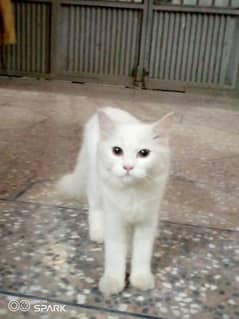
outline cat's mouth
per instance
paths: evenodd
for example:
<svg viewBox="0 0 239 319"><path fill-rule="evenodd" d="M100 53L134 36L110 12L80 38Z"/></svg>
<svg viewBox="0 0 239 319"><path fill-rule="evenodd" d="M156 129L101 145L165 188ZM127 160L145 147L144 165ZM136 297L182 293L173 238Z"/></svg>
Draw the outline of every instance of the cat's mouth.
<svg viewBox="0 0 239 319"><path fill-rule="evenodd" d="M126 183L130 183L129 182L133 181L133 179L134 179L132 175L128 174L125 174L122 179L124 179L122 180Z"/></svg>
<svg viewBox="0 0 239 319"><path fill-rule="evenodd" d="M131 184L137 182L138 180L134 175L130 174L126 174L124 175L123 175L121 179L123 182L123 183L127 184Z"/></svg>

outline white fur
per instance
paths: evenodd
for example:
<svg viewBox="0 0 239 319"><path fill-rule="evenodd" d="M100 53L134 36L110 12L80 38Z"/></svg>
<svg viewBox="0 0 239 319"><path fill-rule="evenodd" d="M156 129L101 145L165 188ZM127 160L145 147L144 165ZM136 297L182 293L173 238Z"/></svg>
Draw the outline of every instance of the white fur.
<svg viewBox="0 0 239 319"><path fill-rule="evenodd" d="M105 244L105 269L99 285L100 289L105 296L120 292L124 288L125 282L126 261L127 253L132 243L132 260L130 281L131 285L139 289L145 290L154 288L154 278L151 272L151 260L153 245L158 223L160 203L168 175L169 163L168 133L172 120L172 114L153 124L143 123L125 111L111 108L105 108L98 111L88 122L85 127L83 143L74 172L64 177L60 182L60 186L67 193L80 198L86 189L89 206L89 231L91 239ZM122 147L124 154L118 157L111 151L114 146ZM137 152L142 149L147 149L151 151L148 157L142 158L138 156ZM135 167L127 174L125 170L123 165L129 165Z"/></svg>

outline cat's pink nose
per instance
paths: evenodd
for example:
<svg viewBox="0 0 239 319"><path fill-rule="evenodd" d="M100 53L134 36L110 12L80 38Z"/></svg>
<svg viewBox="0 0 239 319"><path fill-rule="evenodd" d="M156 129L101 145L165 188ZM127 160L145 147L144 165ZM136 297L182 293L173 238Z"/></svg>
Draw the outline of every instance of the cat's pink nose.
<svg viewBox="0 0 239 319"><path fill-rule="evenodd" d="M133 166L129 165L123 165L123 168L128 172L134 168Z"/></svg>

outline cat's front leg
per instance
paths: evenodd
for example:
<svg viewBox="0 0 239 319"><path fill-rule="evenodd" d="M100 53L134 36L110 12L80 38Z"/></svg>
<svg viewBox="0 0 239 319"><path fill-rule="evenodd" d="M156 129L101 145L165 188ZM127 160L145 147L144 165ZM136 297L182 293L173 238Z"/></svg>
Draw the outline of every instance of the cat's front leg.
<svg viewBox="0 0 239 319"><path fill-rule="evenodd" d="M99 285L100 290L105 296L109 296L113 294L117 294L123 290L125 286L126 258L128 239L127 229L118 218L114 218L114 216L110 216L110 218L106 218L105 231L105 239L104 243L105 255L105 265L104 274L101 279Z"/></svg>
<svg viewBox="0 0 239 319"><path fill-rule="evenodd" d="M90 206L89 213L89 235L91 240L96 242L99 243L103 243L104 239L104 236L103 231L104 233L103 224L103 211L98 208L97 208Z"/></svg>
<svg viewBox="0 0 239 319"><path fill-rule="evenodd" d="M100 188L97 182L96 174L92 168L90 175L89 173L89 177L87 193L89 208L89 235L91 240L96 242L98 243L102 243L104 239L103 218L103 213L100 198L100 192L99 190Z"/></svg>
<svg viewBox="0 0 239 319"><path fill-rule="evenodd" d="M140 224L135 227L133 238L133 249L131 271L130 280L130 284L134 287L141 290L149 290L154 288L154 277L151 271L151 260L153 248L155 234L157 227L157 221L153 221L150 223L144 224Z"/></svg>

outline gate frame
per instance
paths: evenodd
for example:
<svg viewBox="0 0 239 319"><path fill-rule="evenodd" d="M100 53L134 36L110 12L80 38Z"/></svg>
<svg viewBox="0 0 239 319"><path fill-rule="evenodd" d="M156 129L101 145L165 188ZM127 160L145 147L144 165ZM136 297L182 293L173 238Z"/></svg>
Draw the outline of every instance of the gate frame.
<svg viewBox="0 0 239 319"><path fill-rule="evenodd" d="M170 5L165 5L155 4L155 0L145 0L141 3L116 2L89 0L14 0L14 2L35 3L48 3L51 7L50 46L49 59L48 63L50 72L46 73L1 70L0 74L8 76L33 76L41 78L69 80L79 82L95 82L117 84L122 84L130 86L137 86L152 89L160 89L181 91L185 91L186 87L192 87L194 86L182 81L177 81L154 79L149 78L150 43L152 31L152 18L154 10L168 12L200 13L229 15L237 17L237 24L239 25L239 9L232 9L205 7ZM129 8L142 10L142 22L137 65L135 70L132 70L132 77L127 77L113 76L105 76L93 74L85 76L77 73L71 74L62 72L59 67L61 59L59 47L62 32L60 14L61 16L61 5L82 5L110 8ZM239 67L238 70L236 88L227 87L229 89L237 89L239 86ZM203 85L198 86L203 88ZM239 64L237 60L237 65Z"/></svg>

